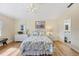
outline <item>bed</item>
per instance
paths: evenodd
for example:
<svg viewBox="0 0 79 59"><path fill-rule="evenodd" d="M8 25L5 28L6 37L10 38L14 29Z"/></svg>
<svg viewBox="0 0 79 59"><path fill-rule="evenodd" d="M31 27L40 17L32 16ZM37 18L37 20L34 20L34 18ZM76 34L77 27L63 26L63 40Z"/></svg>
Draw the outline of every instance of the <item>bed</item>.
<svg viewBox="0 0 79 59"><path fill-rule="evenodd" d="M53 53L53 42L45 35L40 35L37 33L33 33L33 35L32 35L22 42L21 46L20 47L21 55L26 56L46 56L54 54Z"/></svg>

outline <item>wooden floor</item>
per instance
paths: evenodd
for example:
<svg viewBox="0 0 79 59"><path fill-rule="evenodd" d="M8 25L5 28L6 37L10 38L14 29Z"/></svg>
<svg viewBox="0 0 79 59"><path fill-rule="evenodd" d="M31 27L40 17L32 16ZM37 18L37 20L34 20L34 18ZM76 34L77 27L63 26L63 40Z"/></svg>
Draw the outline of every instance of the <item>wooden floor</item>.
<svg viewBox="0 0 79 59"><path fill-rule="evenodd" d="M55 46L54 52L54 56L79 56L79 53L72 49L66 44L58 41L57 41L55 42L54 43L54 48Z"/></svg>
<svg viewBox="0 0 79 59"><path fill-rule="evenodd" d="M12 42L7 45L3 46L0 47L0 56L18 56L20 51L20 44L22 43Z"/></svg>
<svg viewBox="0 0 79 59"><path fill-rule="evenodd" d="M54 48L55 46L53 56L79 56L79 53L78 53L70 48L69 46L61 42L57 41L54 42ZM9 44L5 46L1 46L0 49L0 56L19 56L20 54L20 43L14 42L10 43Z"/></svg>

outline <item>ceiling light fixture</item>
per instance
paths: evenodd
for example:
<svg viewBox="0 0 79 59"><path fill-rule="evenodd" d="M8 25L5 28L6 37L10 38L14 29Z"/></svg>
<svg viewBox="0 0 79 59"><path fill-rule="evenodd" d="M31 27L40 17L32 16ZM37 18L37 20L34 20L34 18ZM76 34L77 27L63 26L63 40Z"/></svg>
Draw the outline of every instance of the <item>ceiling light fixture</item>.
<svg viewBox="0 0 79 59"><path fill-rule="evenodd" d="M71 3L66 7L69 8L75 3Z"/></svg>

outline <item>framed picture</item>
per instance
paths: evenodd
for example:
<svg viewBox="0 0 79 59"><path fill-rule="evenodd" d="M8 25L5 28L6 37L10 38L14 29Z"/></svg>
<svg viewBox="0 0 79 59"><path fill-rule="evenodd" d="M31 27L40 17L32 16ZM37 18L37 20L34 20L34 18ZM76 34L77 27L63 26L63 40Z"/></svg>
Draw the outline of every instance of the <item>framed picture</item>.
<svg viewBox="0 0 79 59"><path fill-rule="evenodd" d="M21 25L20 26L20 31L25 31L25 25L23 24Z"/></svg>
<svg viewBox="0 0 79 59"><path fill-rule="evenodd" d="M65 25L65 30L69 30L69 26L67 25Z"/></svg>
<svg viewBox="0 0 79 59"><path fill-rule="evenodd" d="M45 29L45 21L35 21L35 28L38 29Z"/></svg>

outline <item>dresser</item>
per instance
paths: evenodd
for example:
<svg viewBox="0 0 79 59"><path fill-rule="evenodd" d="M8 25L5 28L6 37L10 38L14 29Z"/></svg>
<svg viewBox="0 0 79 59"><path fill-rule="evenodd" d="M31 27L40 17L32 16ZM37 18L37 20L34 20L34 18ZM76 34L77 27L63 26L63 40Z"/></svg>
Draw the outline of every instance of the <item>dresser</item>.
<svg viewBox="0 0 79 59"><path fill-rule="evenodd" d="M25 34L18 34L16 35L15 36L15 41L21 41L26 40L28 36Z"/></svg>

